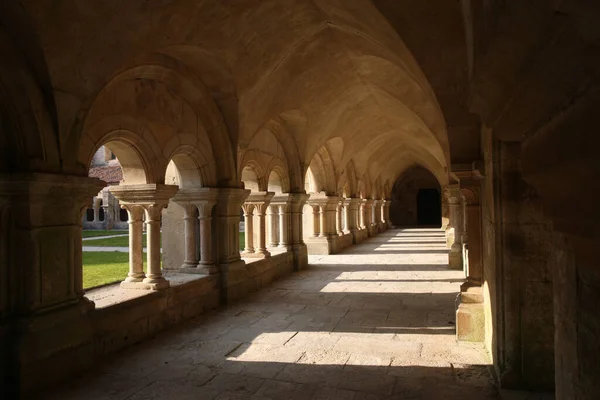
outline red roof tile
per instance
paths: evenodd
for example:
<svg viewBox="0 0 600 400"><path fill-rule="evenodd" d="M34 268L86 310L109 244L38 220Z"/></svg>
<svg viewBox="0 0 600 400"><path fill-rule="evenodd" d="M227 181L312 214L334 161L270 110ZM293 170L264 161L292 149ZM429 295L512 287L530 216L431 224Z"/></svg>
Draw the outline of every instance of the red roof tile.
<svg viewBox="0 0 600 400"><path fill-rule="evenodd" d="M118 166L112 166L94 167L90 168L89 177L98 178L110 184L119 184L122 179L123 179L122 175L122 171L121 167L117 165Z"/></svg>

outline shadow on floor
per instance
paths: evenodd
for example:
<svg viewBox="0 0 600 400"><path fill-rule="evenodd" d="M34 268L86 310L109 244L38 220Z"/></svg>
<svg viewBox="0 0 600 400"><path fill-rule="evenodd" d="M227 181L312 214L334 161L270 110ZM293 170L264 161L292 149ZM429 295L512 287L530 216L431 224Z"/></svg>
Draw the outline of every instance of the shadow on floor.
<svg viewBox="0 0 600 400"><path fill-rule="evenodd" d="M488 360L480 345L460 344L454 340L455 301L462 272L447 270L446 257L440 253L416 253L411 263L401 261L402 255L387 255L372 251L375 246L398 237L393 235L368 241L340 255L319 257L317 263L235 303L198 317L151 339L122 351L97 366L90 372L49 393L47 399L108 399L112 400L167 399L264 399L341 399L364 400L393 399L496 399L498 395L488 372Z"/></svg>

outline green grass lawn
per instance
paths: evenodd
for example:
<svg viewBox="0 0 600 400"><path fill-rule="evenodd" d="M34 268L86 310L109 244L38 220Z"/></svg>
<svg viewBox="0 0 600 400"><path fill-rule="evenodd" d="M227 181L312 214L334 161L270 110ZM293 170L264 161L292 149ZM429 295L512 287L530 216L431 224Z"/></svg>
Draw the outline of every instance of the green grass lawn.
<svg viewBox="0 0 600 400"><path fill-rule="evenodd" d="M106 284L119 282L125 279L127 275L129 267L129 252L83 252L83 285L85 289L91 288ZM128 236L115 238L94 240L84 242L84 245L126 247L128 246ZM241 252L244 247L245 232L239 232L240 248ZM146 244L146 235L144 235L144 247Z"/></svg>
<svg viewBox="0 0 600 400"><path fill-rule="evenodd" d="M122 234L126 234L129 232L126 230L83 230L82 235L83 238L102 236L106 236Z"/></svg>
<svg viewBox="0 0 600 400"><path fill-rule="evenodd" d="M109 238L89 240L83 242L83 246L87 246L110 247L129 247L129 236L122 236L120 237ZM145 232L143 235L143 246L146 247L147 243Z"/></svg>
<svg viewBox="0 0 600 400"><path fill-rule="evenodd" d="M126 278L129 268L128 259L130 253L116 252L83 252L83 285L85 289L97 286L121 281Z"/></svg>

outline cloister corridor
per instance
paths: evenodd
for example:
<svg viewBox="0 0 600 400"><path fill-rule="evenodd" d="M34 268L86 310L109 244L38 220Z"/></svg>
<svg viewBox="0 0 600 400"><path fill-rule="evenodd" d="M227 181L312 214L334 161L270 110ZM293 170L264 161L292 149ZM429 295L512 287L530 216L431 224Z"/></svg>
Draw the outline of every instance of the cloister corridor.
<svg viewBox="0 0 600 400"><path fill-rule="evenodd" d="M387 231L337 255L309 256L310 267L280 280L238 302L201 316L119 353L107 362L52 392L51 399L112 399L336 399L494 399L498 396L488 371L489 359L482 346L455 342L455 300L465 272L447 269L448 256L443 231L435 229L395 229Z"/></svg>

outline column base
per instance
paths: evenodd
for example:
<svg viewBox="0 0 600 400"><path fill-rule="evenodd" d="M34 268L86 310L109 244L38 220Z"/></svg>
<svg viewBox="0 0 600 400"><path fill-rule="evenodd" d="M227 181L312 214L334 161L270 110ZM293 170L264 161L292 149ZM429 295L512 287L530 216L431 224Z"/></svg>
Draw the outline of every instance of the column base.
<svg viewBox="0 0 600 400"><path fill-rule="evenodd" d="M480 286L470 286L467 282L461 286L461 303L457 309L456 318L456 335L458 341L475 342L483 342L485 338L485 316L483 302L483 294Z"/></svg>
<svg viewBox="0 0 600 400"><path fill-rule="evenodd" d="M248 253L244 252L240 255L244 258L256 258L260 259L267 258L271 256L271 254L270 252L265 250L266 251L256 251L252 253Z"/></svg>
<svg viewBox="0 0 600 400"><path fill-rule="evenodd" d="M449 256L448 268L454 270L463 270L463 259L462 252L450 252L448 258Z"/></svg>
<svg viewBox="0 0 600 400"><path fill-rule="evenodd" d="M169 281L165 280L150 282L129 282L125 281L121 282L120 287L124 289L150 290L161 290L170 287Z"/></svg>

